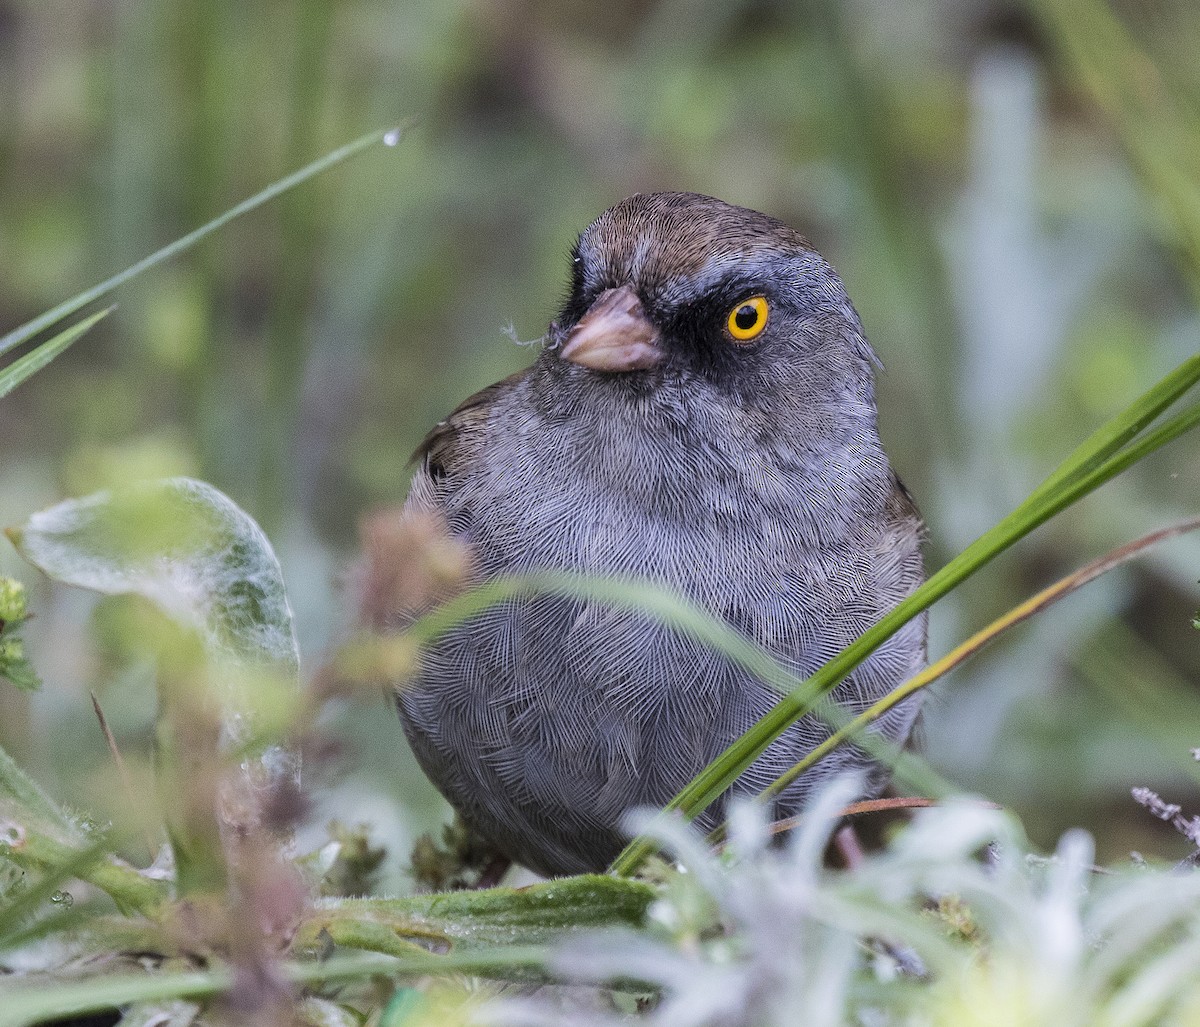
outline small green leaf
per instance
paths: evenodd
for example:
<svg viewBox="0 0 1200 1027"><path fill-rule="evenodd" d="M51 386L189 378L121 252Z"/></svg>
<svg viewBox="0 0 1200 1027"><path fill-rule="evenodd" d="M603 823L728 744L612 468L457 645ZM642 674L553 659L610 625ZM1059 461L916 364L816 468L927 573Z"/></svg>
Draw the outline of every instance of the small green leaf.
<svg viewBox="0 0 1200 1027"><path fill-rule="evenodd" d="M298 665L298 649L280 567L268 539L252 519L220 491L205 483L186 478L174 478L67 501L33 515L22 528L7 531L22 556L57 581L109 594L139 594L153 601L173 618L199 631L213 650L252 666L273 666L294 676Z"/></svg>

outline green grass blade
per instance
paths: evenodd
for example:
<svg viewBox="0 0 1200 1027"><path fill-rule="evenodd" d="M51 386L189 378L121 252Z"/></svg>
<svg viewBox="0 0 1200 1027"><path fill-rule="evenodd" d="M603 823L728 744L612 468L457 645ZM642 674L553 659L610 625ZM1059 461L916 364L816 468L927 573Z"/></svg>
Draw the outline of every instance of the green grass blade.
<svg viewBox="0 0 1200 1027"><path fill-rule="evenodd" d="M12 840L8 837L15 829L18 838L23 831L33 830L49 835L65 846L78 847L83 844L84 836L78 825L12 758L4 749L0 747L0 822L4 823L6 830L0 837L0 847Z"/></svg>
<svg viewBox="0 0 1200 1027"><path fill-rule="evenodd" d="M25 947L52 936L60 939L70 932L83 928L97 914L101 900L87 905L63 908L39 919L32 919L18 930L15 923L7 922L4 935L0 939L0 952L16 952ZM3 914L6 918L9 914L6 909ZM45 901L53 901L48 895Z"/></svg>
<svg viewBox="0 0 1200 1027"><path fill-rule="evenodd" d="M0 371L0 397L5 396L52 361L99 321L109 314L115 307L110 307L94 314L56 335Z"/></svg>
<svg viewBox="0 0 1200 1027"><path fill-rule="evenodd" d="M392 147L399 140L401 129L393 128L371 132L333 151L279 180L200 227L146 257L105 281L80 293L36 318L0 337L0 355L25 342L40 332L49 328L143 272L180 254L223 226L328 169L381 142Z"/></svg>
<svg viewBox="0 0 1200 1027"><path fill-rule="evenodd" d="M1179 413L1100 464L1070 480L1057 494L1047 500L1046 513L1042 521L1066 508L1140 460L1185 433L1200 425L1200 404Z"/></svg>

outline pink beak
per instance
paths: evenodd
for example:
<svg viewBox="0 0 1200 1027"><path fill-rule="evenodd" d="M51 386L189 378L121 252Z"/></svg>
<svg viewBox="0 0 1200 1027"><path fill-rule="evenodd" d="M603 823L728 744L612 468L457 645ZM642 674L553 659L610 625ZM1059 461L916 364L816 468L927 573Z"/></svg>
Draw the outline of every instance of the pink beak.
<svg viewBox="0 0 1200 1027"><path fill-rule="evenodd" d="M662 362L664 354L659 345L658 331L649 320L637 295L629 284L602 292L584 316L569 333L560 352L561 357L593 370L608 372L621 372L653 368Z"/></svg>

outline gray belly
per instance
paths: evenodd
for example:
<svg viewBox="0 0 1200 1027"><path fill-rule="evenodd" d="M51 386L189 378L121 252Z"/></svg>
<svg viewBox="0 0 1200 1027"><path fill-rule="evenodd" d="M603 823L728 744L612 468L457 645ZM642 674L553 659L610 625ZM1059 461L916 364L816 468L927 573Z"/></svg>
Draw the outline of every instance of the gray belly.
<svg viewBox="0 0 1200 1027"><path fill-rule="evenodd" d="M689 635L667 628L641 613L556 595L539 595L503 603L446 635L423 655L421 675L397 695L406 734L426 771L470 825L514 859L546 875L601 870L623 845L622 816L630 808L662 805L778 701L778 693ZM887 589L874 588L869 556L861 552L836 573L827 566L814 575L745 573L726 549L676 558L667 567L652 547L605 558L606 572L662 579L761 644L800 676L808 675L854 638L920 579L920 562L914 545L910 568L898 562L900 578ZM855 709L878 698L918 667L923 659L923 624L915 621L867 661L834 694ZM743 775L730 794L759 791L829 733L814 717L796 723ZM850 765L869 766L860 752L843 748L791 786L776 802L781 817L795 813L816 781ZM522 549L532 565L590 569L569 546L548 546L541 534ZM911 702L885 719L879 730L898 741L907 735L917 708ZM510 569L503 556L480 539L487 574ZM729 794L702 815L698 825L706 831L722 820Z"/></svg>

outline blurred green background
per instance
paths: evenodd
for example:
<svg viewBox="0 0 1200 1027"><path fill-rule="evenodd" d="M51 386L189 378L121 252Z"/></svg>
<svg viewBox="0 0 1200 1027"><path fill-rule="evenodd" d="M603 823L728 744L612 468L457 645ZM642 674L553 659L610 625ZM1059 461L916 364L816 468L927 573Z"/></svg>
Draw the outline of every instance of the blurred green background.
<svg viewBox="0 0 1200 1027"><path fill-rule="evenodd" d="M929 521L928 564L934 568L1009 510L1086 433L1197 348L1200 278L1200 8L1188 3L823 0L493 2L0 0L0 329L9 329L189 230L288 171L367 130L415 119L418 127L394 149L379 148L226 229L183 258L120 289L116 315L0 406L0 523L13 524L55 500L140 476L191 474L210 480L263 523L283 561L310 668L347 623L342 584L363 513L404 498L413 446L459 399L532 359L512 338L538 339L564 291L567 253L575 234L611 202L640 189L692 189L766 211L802 229L841 272L886 368L879 383L883 438ZM1148 784L1199 812L1200 638L1194 630L1200 543L1184 538L1052 609L946 680L929 703L924 742L931 761L956 781L1015 808L1043 844L1071 823L1096 830L1102 854L1183 852L1184 844L1129 801L1129 787ZM102 813L108 756L86 692L96 690L124 751L150 750L154 674L128 628L125 603L50 586L3 547L0 571L26 581L37 618L25 633L46 688L31 699L0 683L0 742L57 795ZM1200 448L1187 437L1052 523L933 611L934 656L1056 576L1126 540L1197 511ZM322 819L369 820L396 850L447 813L408 755L399 725L382 699L330 711L329 728L343 743L336 771L316 774Z"/></svg>

